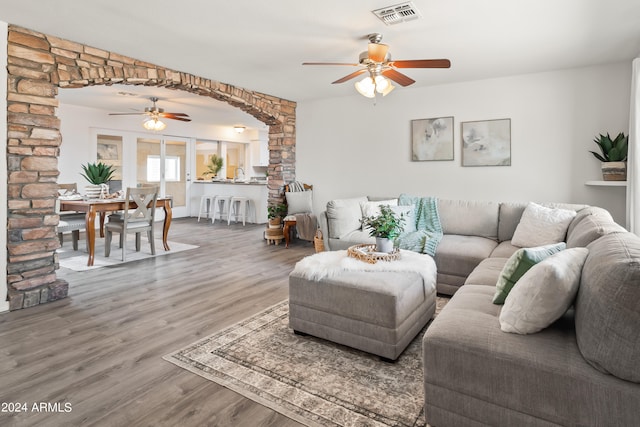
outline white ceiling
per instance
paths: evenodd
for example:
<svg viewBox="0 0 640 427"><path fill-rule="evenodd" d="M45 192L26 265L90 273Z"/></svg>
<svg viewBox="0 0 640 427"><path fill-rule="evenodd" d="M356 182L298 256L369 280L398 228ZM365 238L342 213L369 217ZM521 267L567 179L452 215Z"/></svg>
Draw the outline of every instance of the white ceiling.
<svg viewBox="0 0 640 427"><path fill-rule="evenodd" d="M355 93L353 81L335 86L331 82L354 71L353 67L300 65L307 61L357 62L358 54L367 47L366 34L380 32L394 59L448 58L453 63L451 69L407 69L402 71L416 81L415 86L434 85L630 60L640 54L640 0L412 0L422 16L419 20L387 26L376 18L371 10L398 4L398 0L321 1L281 0L260 1L252 0L192 0L180 2L163 0L94 0L87 2L72 0L19 0L5 4L0 11L0 20L192 74L295 101L345 96ZM93 93L86 89L61 93L61 101L80 104L94 102L109 109L123 109L123 104L109 104L99 88ZM186 94L173 91L161 95L156 89L139 96L157 96L186 105L197 102ZM142 99L132 108L143 109L147 101ZM170 104L161 107L171 111L175 106Z"/></svg>

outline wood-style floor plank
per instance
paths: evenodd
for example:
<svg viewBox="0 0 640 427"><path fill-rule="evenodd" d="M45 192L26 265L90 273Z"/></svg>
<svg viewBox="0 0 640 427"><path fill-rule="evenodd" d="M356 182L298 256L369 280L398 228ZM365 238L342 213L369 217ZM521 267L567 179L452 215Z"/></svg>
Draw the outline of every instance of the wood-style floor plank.
<svg viewBox="0 0 640 427"><path fill-rule="evenodd" d="M69 298L21 311L0 314L0 402L27 403L28 411L24 413L0 412L0 426L299 426L299 424L236 393L163 360L163 356L235 323L287 298L288 294L288 275L297 261L314 252L313 243L295 240L288 250L282 245L267 245L262 237L264 226L199 223L193 218L173 220L169 240L198 245L197 249L85 272L60 269L57 275L70 283ZM33 412L32 405L40 402L59 403L63 411ZM64 412L66 402L72 406L70 412Z"/></svg>

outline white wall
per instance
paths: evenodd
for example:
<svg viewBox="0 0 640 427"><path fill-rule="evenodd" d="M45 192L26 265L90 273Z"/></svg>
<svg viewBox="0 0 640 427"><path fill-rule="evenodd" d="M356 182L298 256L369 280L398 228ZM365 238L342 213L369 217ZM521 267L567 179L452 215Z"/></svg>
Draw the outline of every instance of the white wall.
<svg viewBox="0 0 640 427"><path fill-rule="evenodd" d="M60 103L57 114L61 121L62 144L60 149L59 164L60 175L57 182L71 183L76 182L80 190L87 182L80 176L81 164L96 161L96 143L92 135L92 127L106 130L134 132L138 135L145 135L151 138L155 137L159 134L149 132L142 128L142 116L109 116L107 111ZM249 131L239 134L229 127L199 124L194 122L186 123L177 121L167 120L167 127L161 134L204 140L217 140L232 142L240 142L249 144L252 138L257 138L258 131ZM83 90L81 89L60 89L64 90Z"/></svg>
<svg viewBox="0 0 640 427"><path fill-rule="evenodd" d="M601 180L600 163L587 151L597 149L592 139L600 132L628 132L631 63L615 63L601 66L421 88L399 88L386 97L377 99L377 105L354 92L354 96L298 103L297 112L296 178L314 185L314 210L322 211L328 200L362 195L396 196L403 192L418 195L434 195L442 198L505 201L538 201L583 203L601 206L610 210L616 221L625 225L625 189L584 186L587 180ZM460 122L511 118L511 167L461 167ZM414 119L434 118L454 115L454 161L411 162L410 122Z"/></svg>
<svg viewBox="0 0 640 427"><path fill-rule="evenodd" d="M7 105L6 101L7 97L7 41L8 27L7 23L0 21L0 44L3 48L0 51L0 82L4 82L0 86L0 136L0 152L7 153L7 143L6 139L7 131ZM9 306L7 300L7 238L6 233L0 233L0 312L8 311ZM6 161L0 162L0 198L3 206L7 206L7 166ZM4 224L6 230L7 218L7 209L0 209L0 223Z"/></svg>

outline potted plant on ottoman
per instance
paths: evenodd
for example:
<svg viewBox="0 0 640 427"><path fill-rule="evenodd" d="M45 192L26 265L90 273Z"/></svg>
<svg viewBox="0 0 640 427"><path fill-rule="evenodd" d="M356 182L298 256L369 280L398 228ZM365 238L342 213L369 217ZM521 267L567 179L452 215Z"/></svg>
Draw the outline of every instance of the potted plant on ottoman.
<svg viewBox="0 0 640 427"><path fill-rule="evenodd" d="M626 164L628 148L628 138L622 131L612 140L609 134L605 135L600 134L594 141L599 147L602 154L590 151L596 158L602 162L601 167L604 181L626 181Z"/></svg>
<svg viewBox="0 0 640 427"><path fill-rule="evenodd" d="M368 229L371 236L376 238L376 249L378 252L389 253L393 252L395 238L398 237L403 230L403 224L405 220L401 213L398 217L389 205L380 205L380 214L376 216L366 216L360 220L365 230Z"/></svg>
<svg viewBox="0 0 640 427"><path fill-rule="evenodd" d="M109 194L108 183L114 175L115 171L114 167L110 165L107 165L101 162L94 163L96 164L89 163L85 165L81 165L84 173L80 174L91 184L86 186L85 187L85 195L90 199L102 198Z"/></svg>

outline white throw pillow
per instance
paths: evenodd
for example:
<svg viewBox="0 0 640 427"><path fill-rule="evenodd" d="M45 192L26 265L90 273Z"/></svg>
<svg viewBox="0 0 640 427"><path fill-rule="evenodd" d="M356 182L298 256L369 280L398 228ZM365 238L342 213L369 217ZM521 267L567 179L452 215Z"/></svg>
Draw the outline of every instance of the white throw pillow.
<svg viewBox="0 0 640 427"><path fill-rule="evenodd" d="M381 213L380 206L384 205L395 206L399 205L397 199L389 199L391 200L373 201L366 201L360 203L362 218L379 215ZM369 233L371 227L364 227L362 231Z"/></svg>
<svg viewBox="0 0 640 427"><path fill-rule="evenodd" d="M549 208L530 202L525 209L518 225L517 226L511 241L512 244L519 247L535 247L558 243L564 241L569 225L577 213L573 210Z"/></svg>
<svg viewBox="0 0 640 427"><path fill-rule="evenodd" d="M384 205L395 206L399 205L397 199L389 199L391 200L373 201L368 201L360 203L362 214L363 217L372 216L376 216L380 214L380 206Z"/></svg>
<svg viewBox="0 0 640 427"><path fill-rule="evenodd" d="M288 215L292 215L300 213L312 213L312 190L306 190L308 191L292 192L286 192L285 195L287 201L288 209L287 211Z"/></svg>
<svg viewBox="0 0 640 427"><path fill-rule="evenodd" d="M578 291L583 265L588 254L588 248L571 248L554 254L535 265L522 276L507 296L499 318L501 331L520 334L528 334L535 333L549 326L563 315L572 304Z"/></svg>

